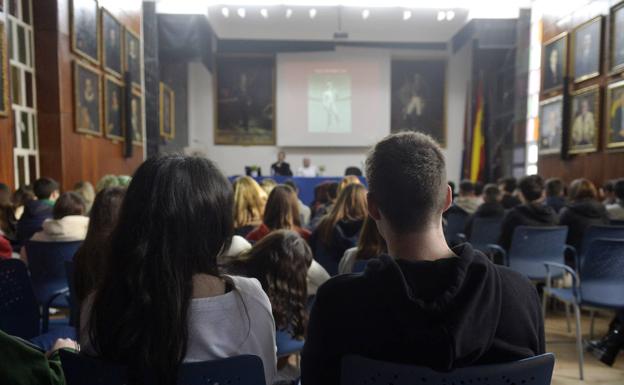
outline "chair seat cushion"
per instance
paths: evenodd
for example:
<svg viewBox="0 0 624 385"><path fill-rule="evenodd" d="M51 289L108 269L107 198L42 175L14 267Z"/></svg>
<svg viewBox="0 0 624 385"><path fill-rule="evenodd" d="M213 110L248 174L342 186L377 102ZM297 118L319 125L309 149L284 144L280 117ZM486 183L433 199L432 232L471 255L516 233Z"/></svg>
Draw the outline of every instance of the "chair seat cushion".
<svg viewBox="0 0 624 385"><path fill-rule="evenodd" d="M572 289L568 288L557 288L545 289L547 288L543 289L546 290L549 294L558 299L564 302L573 303L577 302L576 301L574 297Z"/></svg>
<svg viewBox="0 0 624 385"><path fill-rule="evenodd" d="M527 260L515 258L510 258L510 268L524 275L528 278L532 280L546 280L547 276L547 271L545 266L542 261L537 262L532 260ZM556 279L563 277L563 272L559 269L551 269L551 278Z"/></svg>
<svg viewBox="0 0 624 385"><path fill-rule="evenodd" d="M600 307L611 308L620 308L624 307L624 282L608 280L594 281L582 281L581 295L583 304Z"/></svg>

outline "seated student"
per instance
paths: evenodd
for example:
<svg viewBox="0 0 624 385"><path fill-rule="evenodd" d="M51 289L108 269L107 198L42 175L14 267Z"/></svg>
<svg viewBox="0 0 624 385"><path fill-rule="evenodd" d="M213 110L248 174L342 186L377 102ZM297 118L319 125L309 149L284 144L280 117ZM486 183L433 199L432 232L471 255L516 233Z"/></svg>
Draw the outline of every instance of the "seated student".
<svg viewBox="0 0 624 385"><path fill-rule="evenodd" d="M273 189L269 197L265 209L262 223L247 235L247 240L254 242L258 241L271 232L275 230L292 230L298 233L306 240L311 236L308 230L301 228L300 216L298 210L298 201L295 193L292 188L286 185L279 185Z"/></svg>
<svg viewBox="0 0 624 385"><path fill-rule="evenodd" d="M53 208L51 219L46 219L42 225L42 231L35 233L31 238L32 241L46 242L67 242L84 240L86 236L89 223L89 219L85 214L86 209L84 201L81 196L74 192L64 192L56 201Z"/></svg>
<svg viewBox="0 0 624 385"><path fill-rule="evenodd" d="M498 184L500 189L502 193L501 204L506 211L522 204L520 199L514 195L517 187L517 183L516 178L510 177L499 179Z"/></svg>
<svg viewBox="0 0 624 385"><path fill-rule="evenodd" d="M277 162L273 163L271 166L271 175L280 176L293 176L289 163L285 162L286 155L284 151L280 151L278 154L278 158Z"/></svg>
<svg viewBox="0 0 624 385"><path fill-rule="evenodd" d="M262 189L266 194L267 198L273 188L275 188L278 184L274 179L270 178L264 178L259 184Z"/></svg>
<svg viewBox="0 0 624 385"><path fill-rule="evenodd" d="M284 182L284 184L290 186L294 190L297 195L298 207L300 215L301 221L302 226L306 227L310 220L311 213L311 209L302 202L298 197L299 189L297 185L294 180L289 179Z"/></svg>
<svg viewBox="0 0 624 385"><path fill-rule="evenodd" d="M245 237L254 229L262 223L262 218L266 203L267 195L254 179L248 176L244 176L236 179L233 186L234 190L234 222L235 234Z"/></svg>
<svg viewBox="0 0 624 385"><path fill-rule="evenodd" d="M344 255L340 261L338 269L338 274L347 274L353 272L353 269L357 262L370 260L388 252L385 241L379 232L375 221L369 216L367 216L364 222L358 241L357 246L349 249L345 251Z"/></svg>
<svg viewBox="0 0 624 385"><path fill-rule="evenodd" d="M366 173L370 191L368 195L369 211L388 246L388 254L369 262L364 274L350 274L334 277L319 289L311 313L306 340L302 355L302 384L307 385L336 385L340 383L341 358L347 354L355 354L374 359L424 366L443 371L469 366L513 361L544 353L544 331L540 303L536 290L526 278L504 267L492 264L481 252L474 251L468 243L449 250L443 234L441 213L450 206L452 201L450 189L446 183L445 159L439 145L428 136L412 131L388 136L375 145L366 162Z"/></svg>
<svg viewBox="0 0 624 385"><path fill-rule="evenodd" d="M472 233L473 224L475 218L498 218L502 219L505 213L504 209L500 202L501 194L496 184L488 184L483 188L484 203L480 205L473 215L469 217L466 223L465 232L466 236L469 240Z"/></svg>
<svg viewBox="0 0 624 385"><path fill-rule="evenodd" d="M349 184L343 189L338 198L330 213L323 218L313 233L310 242L315 258L327 271L332 276L338 274L338 265L346 250L356 245L365 218L367 217L366 188L360 184Z"/></svg>
<svg viewBox="0 0 624 385"><path fill-rule="evenodd" d="M601 189L601 197L603 205L607 206L608 205L616 203L616 198L614 189L615 181L611 180L607 180L603 185Z"/></svg>
<svg viewBox="0 0 624 385"><path fill-rule="evenodd" d="M32 187L29 185L25 186L22 186L15 191L12 197L12 201L14 208L15 218L18 222L23 214L26 203L29 201L36 199Z"/></svg>
<svg viewBox="0 0 624 385"><path fill-rule="evenodd" d="M74 256L74 284L77 303L81 304L96 287L102 278L107 264L110 243L109 239L118 218L120 209L127 189L120 187L108 187L100 191L95 197L89 219L89 223L85 240Z"/></svg>
<svg viewBox="0 0 624 385"><path fill-rule="evenodd" d="M15 213L14 206L11 200L11 191L9 187L5 183L0 183L0 236L4 236L10 239L15 239L16 225L17 221L15 217Z"/></svg>
<svg viewBox="0 0 624 385"><path fill-rule="evenodd" d="M27 201L25 204L23 213L17 224L17 242L21 245L30 238L34 234L42 229L42 225L45 220L51 218L54 204L59 195L59 186L57 182L49 178L40 178L34 182L33 190L36 199Z"/></svg>
<svg viewBox="0 0 624 385"><path fill-rule="evenodd" d="M475 185L471 181L467 180L463 180L460 184L459 189L459 196L454 200L453 205L461 209L469 214L473 214L477 209L481 203L481 201L475 194Z"/></svg>
<svg viewBox="0 0 624 385"><path fill-rule="evenodd" d="M537 175L531 175L521 179L519 183L519 188L525 203L510 210L506 214L503 220L499 243L506 251L510 248L515 228L522 225L529 226L556 226L558 223L558 217L554 210L550 207L543 204L544 192L544 183L542 178Z"/></svg>
<svg viewBox="0 0 624 385"><path fill-rule="evenodd" d="M624 179L620 179L615 182L614 187L614 191L616 199L615 203L606 206L606 207L610 220L624 220Z"/></svg>
<svg viewBox="0 0 624 385"><path fill-rule="evenodd" d="M546 198L544 204L551 207L558 214L566 204L565 193L565 188L564 184L562 180L558 178L551 178L546 180L545 185Z"/></svg>
<svg viewBox="0 0 624 385"><path fill-rule="evenodd" d="M335 182L329 182L324 185L324 191L326 195L327 199L320 201L325 203L322 203L312 209L311 219L309 225L309 229L315 229L323 218L331 211L336 201L338 195L339 183Z"/></svg>
<svg viewBox="0 0 624 385"><path fill-rule="evenodd" d="M130 374L150 373L162 384L176 384L177 370L181 362L195 362L248 354L259 356L263 362L267 384L271 384L275 371L275 327L269 300L256 279L222 275L217 264L217 255L226 248L233 232L233 199L231 185L211 161L203 158L169 154L147 159L137 170L126 192L117 223L110 240L110 250L104 278L82 306L80 329L82 352L109 362L128 366Z"/></svg>
<svg viewBox="0 0 624 385"><path fill-rule="evenodd" d="M347 186L351 184L361 184L361 182L359 178L353 175L346 175L348 176L344 176L340 183L338 185L337 190L337 194L335 195L339 196L341 191Z"/></svg>
<svg viewBox="0 0 624 385"><path fill-rule="evenodd" d="M561 210L560 215L559 224L563 226L568 226L567 244L574 246L579 252L582 245L583 236L588 227L592 225L609 225L609 220L606 209L602 203L598 201L597 192L594 184L585 178L574 180L571 184L569 190L569 203Z"/></svg>
<svg viewBox="0 0 624 385"><path fill-rule="evenodd" d="M93 186L90 182L86 181L79 181L74 186L74 192L78 193L82 197L84 202L85 202L86 212L88 214L90 213L96 194Z"/></svg>

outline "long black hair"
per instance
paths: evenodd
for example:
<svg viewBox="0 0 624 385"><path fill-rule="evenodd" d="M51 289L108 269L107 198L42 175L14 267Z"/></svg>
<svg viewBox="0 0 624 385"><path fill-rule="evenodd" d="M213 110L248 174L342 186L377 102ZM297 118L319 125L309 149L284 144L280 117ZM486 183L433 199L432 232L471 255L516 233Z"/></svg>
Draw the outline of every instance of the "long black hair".
<svg viewBox="0 0 624 385"><path fill-rule="evenodd" d="M176 383L178 368L186 353L188 332L188 311L193 291L192 276L200 273L219 276L216 256L229 246L233 231L233 197L231 185L211 161L201 158L169 154L148 159L137 170L127 191L116 227L111 238L111 253L105 278L98 287L93 301L88 332L95 351L103 360L128 365L130 382L139 384L146 373L153 373L155 382L168 385Z"/></svg>

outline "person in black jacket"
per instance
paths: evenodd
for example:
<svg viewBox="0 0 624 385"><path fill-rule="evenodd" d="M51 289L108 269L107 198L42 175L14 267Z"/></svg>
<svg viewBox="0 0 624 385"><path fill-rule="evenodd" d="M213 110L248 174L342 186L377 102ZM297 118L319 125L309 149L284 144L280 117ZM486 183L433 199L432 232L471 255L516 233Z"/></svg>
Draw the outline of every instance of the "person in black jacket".
<svg viewBox="0 0 624 385"><path fill-rule="evenodd" d="M519 226L556 226L558 223L558 216L552 208L543 204L544 192L544 181L539 175L531 175L521 179L519 183L519 188L525 203L510 210L505 216L503 220L499 245L506 250L510 248L515 228Z"/></svg>
<svg viewBox="0 0 624 385"><path fill-rule="evenodd" d="M470 239L472 232L473 223L475 218L498 218L502 219L505 213L504 209L500 202L501 193L496 184L487 184L483 190L483 195L484 203L479 206L474 214L469 217L466 223L465 232L467 239Z"/></svg>
<svg viewBox="0 0 624 385"><path fill-rule="evenodd" d="M374 147L366 162L366 173L369 186L368 209L388 247L388 254L369 262L363 274L347 274L332 278L319 289L311 313L307 336L302 355L302 385L336 385L340 383L341 360L344 355L357 354L373 359L418 365L440 370L449 370L460 367L512 361L544 353L544 328L537 292L527 279L504 267L492 264L484 255L466 244L450 250L445 241L442 226L442 212L451 205L451 191L446 182L445 160L439 145L429 136L414 132L404 132L388 136Z"/></svg>
<svg viewBox="0 0 624 385"><path fill-rule="evenodd" d="M285 162L286 155L284 151L280 151L278 154L278 161L271 165L271 174L275 176L293 176L289 163Z"/></svg>
<svg viewBox="0 0 624 385"><path fill-rule="evenodd" d="M23 245L26 241L30 239L36 232L41 231L43 222L47 219L52 218L53 208L56 200L59 196L59 184L51 178L40 178L34 182L33 190L37 199L28 201L24 206L24 211L17 224L17 241L19 246Z"/></svg>
<svg viewBox="0 0 624 385"><path fill-rule="evenodd" d="M607 225L610 223L605 206L597 200L597 192L594 184L590 181L584 178L575 180L570 184L569 195L570 203L561 210L559 225L568 226L567 244L574 246L580 252L582 245L583 236L588 227L592 225Z"/></svg>
<svg viewBox="0 0 624 385"><path fill-rule="evenodd" d="M511 209L522 204L519 198L517 198L514 194L517 187L517 183L516 178L512 177L502 178L498 180L499 188L502 193L501 203L505 210Z"/></svg>

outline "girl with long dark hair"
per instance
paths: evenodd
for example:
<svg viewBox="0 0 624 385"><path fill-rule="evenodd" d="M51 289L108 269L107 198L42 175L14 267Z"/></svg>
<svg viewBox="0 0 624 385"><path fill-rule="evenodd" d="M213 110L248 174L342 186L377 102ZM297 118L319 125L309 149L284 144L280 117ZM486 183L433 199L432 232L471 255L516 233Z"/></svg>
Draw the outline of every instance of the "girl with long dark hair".
<svg viewBox="0 0 624 385"><path fill-rule="evenodd" d="M275 328L269 300L256 279L221 275L217 263L217 255L228 247L233 231L233 197L231 185L210 160L178 155L165 155L146 160L137 170L128 188L111 241L111 249L105 276L93 294L87 298L82 310L81 337L84 352L114 363L128 365L130 383L143 383L147 372L153 376L151 382L166 385L175 384L179 365L183 362L201 361L245 354L258 355L263 361L267 384L271 384L275 371Z"/></svg>

